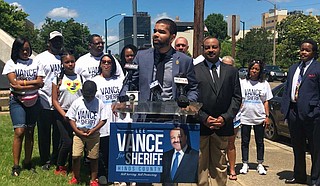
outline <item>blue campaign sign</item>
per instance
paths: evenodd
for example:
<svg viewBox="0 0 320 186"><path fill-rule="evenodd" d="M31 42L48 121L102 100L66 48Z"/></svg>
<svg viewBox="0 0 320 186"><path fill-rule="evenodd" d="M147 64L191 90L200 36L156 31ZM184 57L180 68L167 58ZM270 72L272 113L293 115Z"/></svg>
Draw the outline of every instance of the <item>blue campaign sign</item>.
<svg viewBox="0 0 320 186"><path fill-rule="evenodd" d="M200 129L200 124L182 124L182 125L170 123L110 123L110 133L109 160L108 177L110 182L128 182L147 183L170 182L183 183L197 182L197 172L199 151ZM176 156L180 156L179 163L172 168L174 160ZM183 152L176 155L177 150L178 151Z"/></svg>

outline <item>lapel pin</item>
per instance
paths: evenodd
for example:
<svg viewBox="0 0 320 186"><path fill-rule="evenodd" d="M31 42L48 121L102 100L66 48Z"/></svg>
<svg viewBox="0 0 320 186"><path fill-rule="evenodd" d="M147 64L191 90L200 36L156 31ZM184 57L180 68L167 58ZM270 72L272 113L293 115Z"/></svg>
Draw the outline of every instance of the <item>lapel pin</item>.
<svg viewBox="0 0 320 186"><path fill-rule="evenodd" d="M179 65L179 60L176 60L176 64Z"/></svg>

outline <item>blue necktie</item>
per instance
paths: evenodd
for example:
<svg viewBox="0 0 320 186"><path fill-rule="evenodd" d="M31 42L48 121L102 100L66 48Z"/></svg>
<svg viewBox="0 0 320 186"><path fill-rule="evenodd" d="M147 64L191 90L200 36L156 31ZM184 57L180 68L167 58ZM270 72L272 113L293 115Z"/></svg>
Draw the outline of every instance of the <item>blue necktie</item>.
<svg viewBox="0 0 320 186"><path fill-rule="evenodd" d="M172 167L171 172L171 176L172 180L173 180L178 167L178 158L180 154L179 152L176 152L176 154Z"/></svg>

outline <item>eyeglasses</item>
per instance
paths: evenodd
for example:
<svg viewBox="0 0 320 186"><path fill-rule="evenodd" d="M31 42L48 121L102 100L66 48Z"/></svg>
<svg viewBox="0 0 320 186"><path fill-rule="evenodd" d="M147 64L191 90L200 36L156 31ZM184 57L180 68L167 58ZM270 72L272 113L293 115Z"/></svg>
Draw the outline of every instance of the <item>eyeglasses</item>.
<svg viewBox="0 0 320 186"><path fill-rule="evenodd" d="M112 62L111 61L101 60L101 63L107 65L112 65Z"/></svg>
<svg viewBox="0 0 320 186"><path fill-rule="evenodd" d="M104 43L106 42L98 42L94 43L90 43L97 46L101 44L102 45L106 44Z"/></svg>

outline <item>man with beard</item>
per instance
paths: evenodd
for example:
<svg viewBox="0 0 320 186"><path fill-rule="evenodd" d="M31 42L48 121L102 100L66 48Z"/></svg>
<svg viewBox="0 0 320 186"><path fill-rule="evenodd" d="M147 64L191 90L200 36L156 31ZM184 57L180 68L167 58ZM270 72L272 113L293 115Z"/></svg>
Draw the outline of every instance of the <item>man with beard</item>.
<svg viewBox="0 0 320 186"><path fill-rule="evenodd" d="M195 79L194 68L191 58L181 52L177 52L171 45L175 38L177 33L177 28L176 23L169 19L160 19L155 24L153 36L153 44L154 48L138 51L133 63L136 63L139 67L137 71L133 74L132 83L139 89L139 101L153 100L162 101L176 100L179 96L176 85L173 80L176 75L181 74L185 75L188 80L188 84L185 88L187 99L191 101L196 101L198 96L197 89L197 83ZM162 86L162 92L155 96L150 89L150 84L157 81ZM120 96L124 96L129 86L127 82L120 93Z"/></svg>
<svg viewBox="0 0 320 186"><path fill-rule="evenodd" d="M89 44L88 49L89 47L89 52L86 54L80 57L76 62L75 68L75 72L83 76L85 80L89 80L96 76L98 73L99 75L98 69L100 62L101 57L105 54L103 52L105 41L104 43L100 35L94 34L93 34L89 36ZM117 70L115 74L115 75L119 76L123 78L124 74L119 63L115 57Z"/></svg>
<svg viewBox="0 0 320 186"><path fill-rule="evenodd" d="M203 40L203 55L206 59L195 66L196 78L198 82L199 97L198 101L203 104L203 105L199 111L200 131L200 143L199 166L198 170L199 174L199 186L218 185L216 186L226 185L227 179L227 170L226 153L228 145L228 137L234 135L233 124L233 119L236 115L240 107L241 101L241 92L239 79L237 69L229 65L222 63L219 58L220 52L220 43L217 38L208 37Z"/></svg>
<svg viewBox="0 0 320 186"><path fill-rule="evenodd" d="M198 180L198 164L199 152L191 148L191 146L187 144L187 139L186 133L184 128L176 127L178 128L173 128L170 132L170 141L173 149L163 153L162 162L162 166L163 168L161 176L161 183L196 183Z"/></svg>
<svg viewBox="0 0 320 186"><path fill-rule="evenodd" d="M39 113L38 128L38 140L40 159L43 170L49 170L51 165L56 164L57 159L60 136L59 131L56 124L56 120L52 104L52 100L51 96L52 92L52 82L55 77L59 75L61 70L61 66L60 55L61 55L64 42L63 41L63 37L61 33L57 31L52 31L49 35L48 46L48 50L45 51L37 55L34 60L38 65L45 73L45 77L43 78L44 86L39 90L40 100L42 107L41 113ZM51 136L52 136L52 152L52 156L50 156ZM52 128L52 135L51 134L51 126Z"/></svg>

